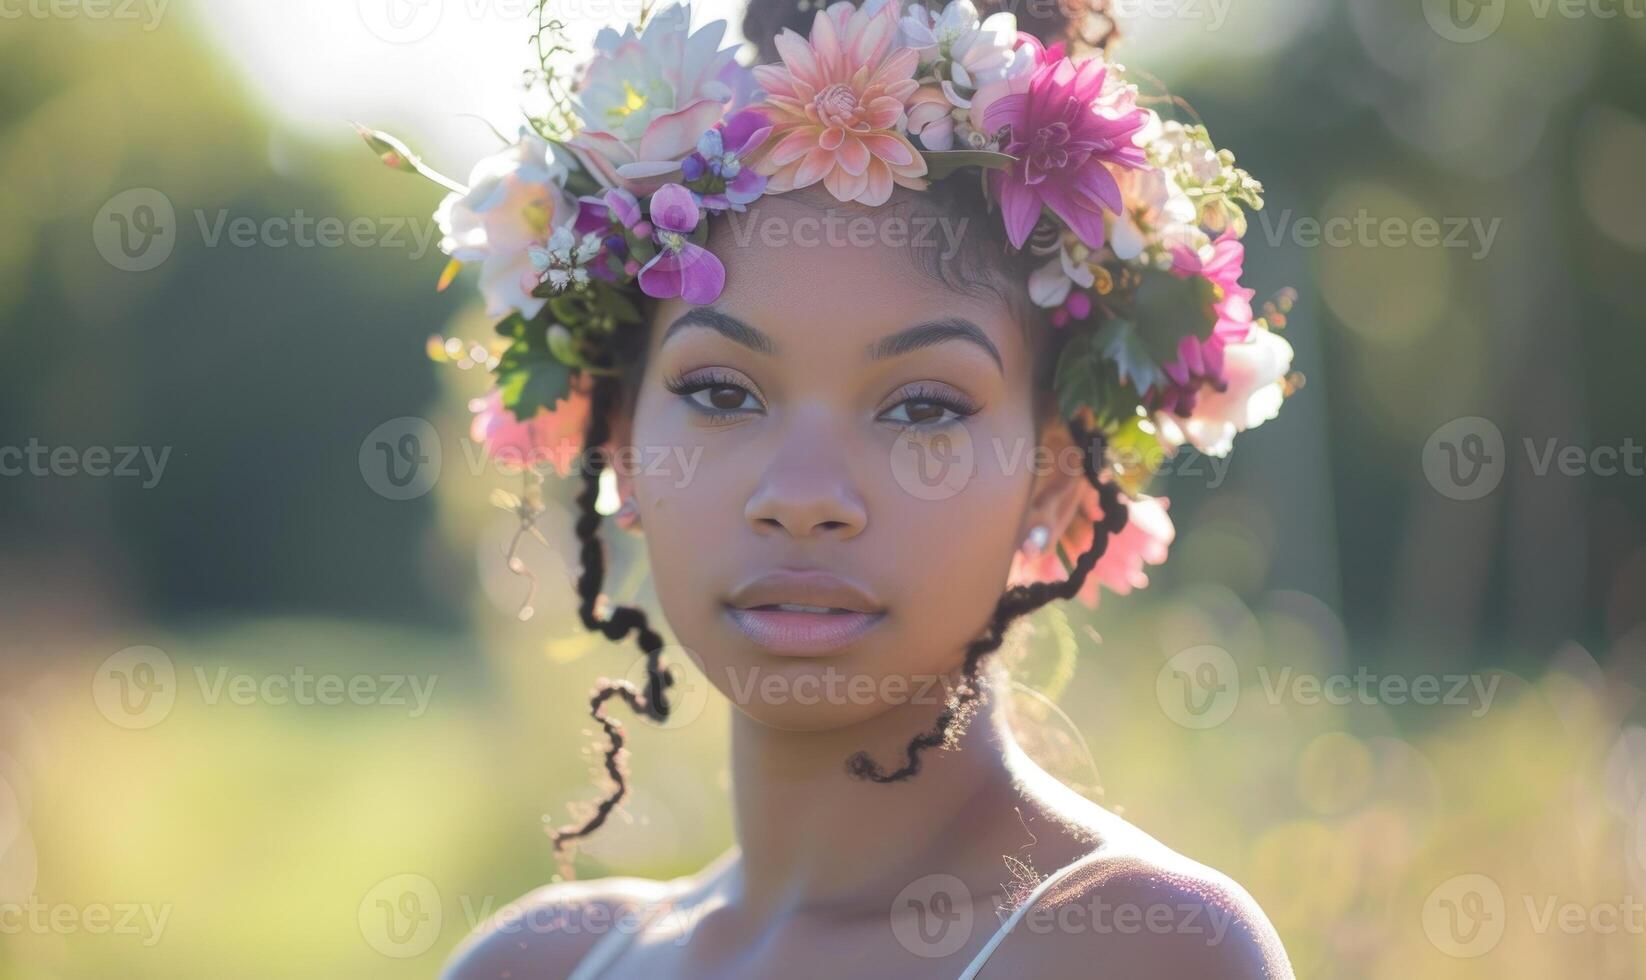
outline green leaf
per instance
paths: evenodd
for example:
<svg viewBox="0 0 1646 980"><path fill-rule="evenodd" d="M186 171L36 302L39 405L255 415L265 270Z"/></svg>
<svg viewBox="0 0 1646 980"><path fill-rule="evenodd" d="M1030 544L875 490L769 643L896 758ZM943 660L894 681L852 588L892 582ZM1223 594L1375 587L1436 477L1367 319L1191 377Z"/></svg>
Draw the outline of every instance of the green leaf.
<svg viewBox="0 0 1646 980"><path fill-rule="evenodd" d="M1165 383L1167 379L1158 361L1154 358L1132 322L1124 319L1113 319L1096 332L1093 342L1105 358L1114 363L1120 381L1128 384L1140 395L1156 385Z"/></svg>
<svg viewBox="0 0 1646 980"><path fill-rule="evenodd" d="M551 353L547 332L550 325L541 319L528 321L518 314L514 314L497 324L497 333L513 340L494 370L502 396L502 404L521 421L528 421L542 408L552 409L569 392L571 368Z"/></svg>
<svg viewBox="0 0 1646 980"><path fill-rule="evenodd" d="M960 150L956 151L922 151L928 170L926 176L934 181L949 176L958 170L973 166L988 169L1008 169L1016 162L1016 158L1008 154L983 150Z"/></svg>
<svg viewBox="0 0 1646 980"><path fill-rule="evenodd" d="M602 308L611 314L617 324L638 324L643 320L640 311L631 298L629 294L607 282L597 280L596 290L599 294L599 302Z"/></svg>
<svg viewBox="0 0 1646 980"><path fill-rule="evenodd" d="M1130 304L1129 317L1144 347L1157 364L1165 364L1176 358L1181 340L1188 335L1208 338L1217 319L1212 306L1216 299L1216 287L1201 276L1183 278L1166 271L1150 270L1144 274Z"/></svg>
<svg viewBox="0 0 1646 980"><path fill-rule="evenodd" d="M1090 335L1083 333L1070 338L1061 353L1054 373L1054 382L1059 410L1063 418L1073 417L1080 406L1085 405L1095 408L1103 401L1100 386L1103 368L1100 357L1092 346Z"/></svg>

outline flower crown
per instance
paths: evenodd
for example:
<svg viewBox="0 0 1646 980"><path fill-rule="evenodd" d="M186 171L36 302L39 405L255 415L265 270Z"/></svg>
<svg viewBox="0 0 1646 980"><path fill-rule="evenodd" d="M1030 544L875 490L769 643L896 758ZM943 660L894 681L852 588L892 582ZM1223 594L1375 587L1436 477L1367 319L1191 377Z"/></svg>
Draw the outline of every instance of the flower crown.
<svg viewBox="0 0 1646 980"><path fill-rule="evenodd" d="M744 210L761 196L820 184L839 201L883 205L897 186L918 190L961 171L974 171L1013 248L1041 257L1026 286L1055 329L1070 331L1055 370L1056 402L1063 416L1106 438L1099 479L1117 481L1132 517L1089 578L1081 599L1095 606L1099 583L1121 594L1146 583L1142 565L1163 561L1173 533L1163 500L1143 493L1154 472L1184 444L1222 457L1237 433L1271 418L1302 379L1291 373L1292 349L1278 334L1292 301L1288 290L1256 314L1241 282L1246 209L1260 209L1262 186L1212 143L1204 126L1163 120L1100 52L1078 59L1019 30L1011 12L980 18L971 0L953 0L939 11L901 0L839 0L816 11L808 38L786 28L774 41L781 61L745 69L722 44L724 20L691 31L689 5L672 5L623 30L601 29L592 56L567 85L550 67L557 27L539 7L538 47L548 105L505 150L475 166L466 188L436 173L389 135L362 129L363 137L390 167L423 174L451 190L435 214L450 261L437 287L445 290L465 264L480 265L479 288L501 339L489 348L433 338L431 357L490 368L496 387L474 405L473 433L496 459L525 468L547 460L564 477L581 449L593 377L621 369L617 335L643 326L635 294L707 305L723 292L726 269L703 244L715 214ZM1090 541L1091 525L1075 521L1058 549L1019 558L1013 581L1060 580ZM1083 509L1093 521L1103 516L1093 487Z"/></svg>

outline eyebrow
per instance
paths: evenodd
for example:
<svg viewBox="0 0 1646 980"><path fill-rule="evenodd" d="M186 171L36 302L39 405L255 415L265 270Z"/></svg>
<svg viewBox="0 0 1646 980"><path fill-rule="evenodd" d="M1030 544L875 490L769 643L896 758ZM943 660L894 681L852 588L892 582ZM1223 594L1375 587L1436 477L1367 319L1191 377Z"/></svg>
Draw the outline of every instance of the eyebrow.
<svg viewBox="0 0 1646 980"><path fill-rule="evenodd" d="M973 343L983 349L1004 374L1003 360L997 347L981 328L971 321L956 316L914 325L867 345L866 354L870 359L877 360L898 356L919 349L952 340L961 340ZM659 343L660 347L678 332L695 327L713 330L735 343L761 354L776 354L777 346L769 336L735 317L712 307L697 307L686 312L669 325Z"/></svg>

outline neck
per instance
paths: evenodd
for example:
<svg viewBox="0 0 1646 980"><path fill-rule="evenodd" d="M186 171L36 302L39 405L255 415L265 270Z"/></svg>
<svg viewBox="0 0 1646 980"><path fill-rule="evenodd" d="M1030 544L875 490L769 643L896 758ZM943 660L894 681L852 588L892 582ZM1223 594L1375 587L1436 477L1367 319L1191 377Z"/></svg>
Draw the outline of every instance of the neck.
<svg viewBox="0 0 1646 980"><path fill-rule="evenodd" d="M902 704L858 725L820 732L776 731L734 711L732 737L733 800L740 859L739 884L744 898L769 908L823 907L891 900L906 884L928 873L953 873L994 846L993 868L1000 868L999 851L1021 845L1024 835L1016 812L1021 801L1013 770L1018 751L1003 720L1002 689L996 682L953 749L927 749L919 773L900 783L879 783L847 774L844 760L864 749L889 771L903 765L908 739L931 728L942 705Z"/></svg>

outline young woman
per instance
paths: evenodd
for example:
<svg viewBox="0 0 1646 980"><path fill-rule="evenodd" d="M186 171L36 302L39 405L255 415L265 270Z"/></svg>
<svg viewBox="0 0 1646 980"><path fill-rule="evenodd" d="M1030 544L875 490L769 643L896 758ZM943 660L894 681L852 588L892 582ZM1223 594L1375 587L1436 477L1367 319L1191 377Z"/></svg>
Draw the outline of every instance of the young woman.
<svg viewBox="0 0 1646 980"><path fill-rule="evenodd" d="M582 620L615 641L634 634L649 660L645 688L614 682L593 696L616 788L584 823L555 834L557 849L598 830L625 793L617 705L665 719L673 676L645 613L605 603L598 489L609 467L622 503L618 522L643 534L664 619L709 681L730 701L735 847L698 874L666 881L617 878L554 884L521 898L466 940L447 966L448 980L556 977L1290 977L1277 934L1244 889L1058 783L1020 750L1001 705L1005 669L992 658L1011 624L1045 603L1134 584L1144 560L1159 562L1171 528L1121 443L1226 450L1228 437L1274 414L1290 365L1238 283L1240 248L1229 228L1249 179L1191 129L1164 130L1094 53L1079 63L1065 54L1089 26L982 20L966 0L933 12L883 1L810 10L756 0L744 29L763 49L754 96L713 28L690 33L681 7L655 14L641 32L604 33L574 95L580 131L561 140L547 123L477 173L441 210L454 261L483 263L482 287L509 343L475 428L495 454L541 449L571 431L579 437ZM390 163L422 169L394 143Z"/></svg>

